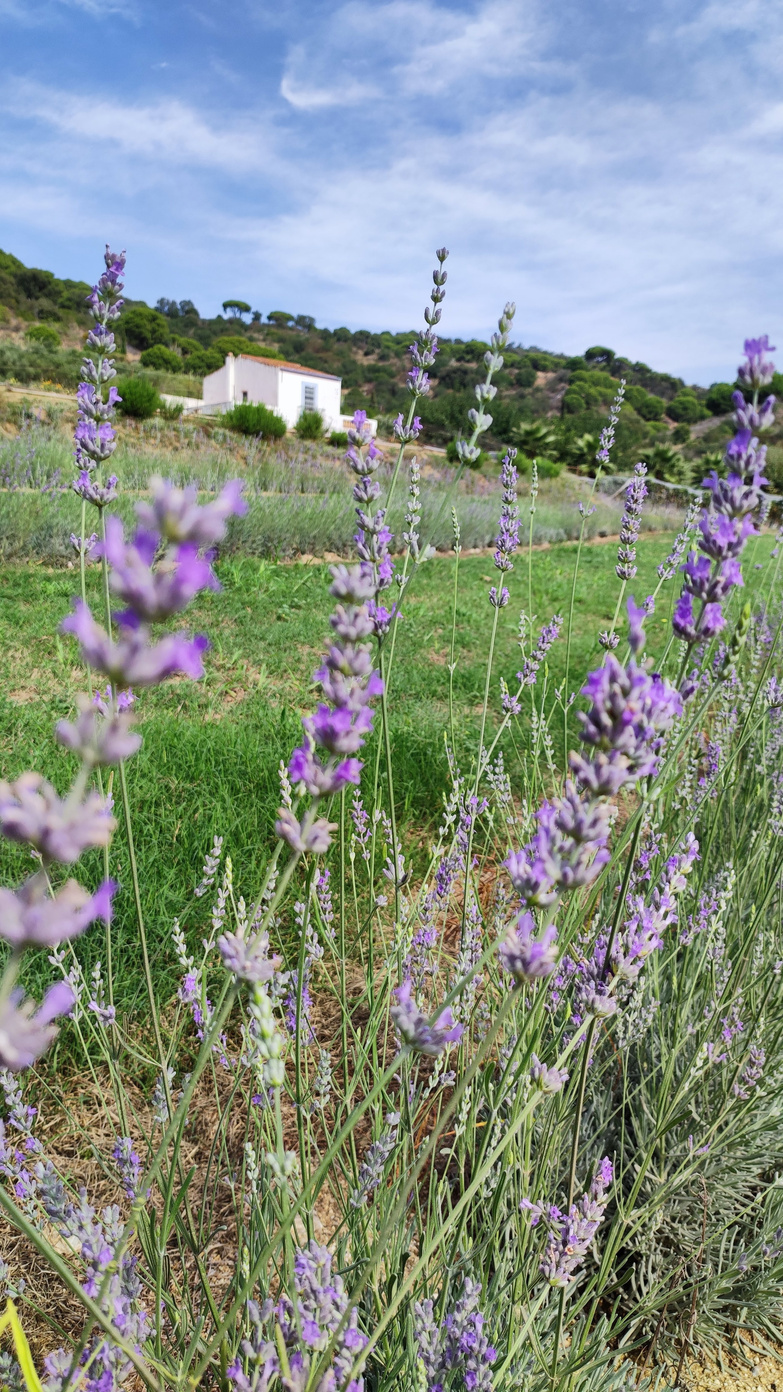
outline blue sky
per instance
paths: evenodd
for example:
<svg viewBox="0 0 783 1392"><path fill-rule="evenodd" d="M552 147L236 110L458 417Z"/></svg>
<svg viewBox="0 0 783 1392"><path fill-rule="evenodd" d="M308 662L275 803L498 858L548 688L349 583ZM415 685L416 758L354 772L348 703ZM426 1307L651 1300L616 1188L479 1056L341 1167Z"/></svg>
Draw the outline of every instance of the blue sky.
<svg viewBox="0 0 783 1392"><path fill-rule="evenodd" d="M404 329L419 323L435 246L451 248L443 333L486 337L506 298L517 302L516 341L576 353L597 342L702 383L732 376L744 336L783 333L783 155L783 0L313 0L0 0L0 246L31 264L92 281L106 240L128 248L128 294L153 302L161 295L192 298L203 314L216 313L223 298L240 296L260 309L313 314L320 325Z"/></svg>

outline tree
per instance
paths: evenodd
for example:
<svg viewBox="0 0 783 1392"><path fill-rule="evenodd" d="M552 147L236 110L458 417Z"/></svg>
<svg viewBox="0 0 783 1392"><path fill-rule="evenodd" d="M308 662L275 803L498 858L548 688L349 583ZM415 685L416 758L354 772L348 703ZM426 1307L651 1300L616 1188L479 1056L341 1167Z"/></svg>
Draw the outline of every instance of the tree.
<svg viewBox="0 0 783 1392"><path fill-rule="evenodd" d="M160 297L156 303L155 310L169 318L180 318L180 313L179 305L176 300L169 299L165 297Z"/></svg>
<svg viewBox="0 0 783 1392"><path fill-rule="evenodd" d="M511 433L514 442L520 446L524 454L531 458L540 455L548 455L557 454L559 447L559 438L556 432L552 430L547 422L540 420L536 420L528 422L521 421L512 428Z"/></svg>
<svg viewBox="0 0 783 1392"><path fill-rule="evenodd" d="M150 308L146 306L133 306L124 311L120 321L125 330L127 341L134 347L144 350L158 343L167 344L170 337L170 330L167 318L156 310Z"/></svg>
<svg viewBox="0 0 783 1392"><path fill-rule="evenodd" d="M585 361L594 363L610 365L614 361L615 355L614 351L604 346L597 345L587 349L584 354Z"/></svg>
<svg viewBox="0 0 783 1392"><path fill-rule="evenodd" d="M281 311L271 311L267 316L268 322L282 328L288 327L295 322L292 314Z"/></svg>
<svg viewBox="0 0 783 1392"><path fill-rule="evenodd" d="M315 326L315 318L311 316L301 314L296 316L294 323L296 327L306 332L310 332Z"/></svg>
<svg viewBox="0 0 783 1392"><path fill-rule="evenodd" d="M729 414L734 409L732 398L734 388L732 384L725 382L714 382L710 387L705 398L705 404L708 410L715 416Z"/></svg>
<svg viewBox="0 0 783 1392"><path fill-rule="evenodd" d="M231 317L236 318L242 318L244 314L251 314L251 306L246 302L236 299L230 299L223 302L222 305L224 312L228 312Z"/></svg>
<svg viewBox="0 0 783 1392"><path fill-rule="evenodd" d="M155 370L172 372L176 373L183 371L183 359L173 350L161 344L156 344L142 352L140 361L143 366Z"/></svg>
<svg viewBox="0 0 783 1392"><path fill-rule="evenodd" d="M692 389L686 388L679 392L666 408L666 414L672 419L678 422L684 422L691 424L707 417L710 413L697 398Z"/></svg>
<svg viewBox="0 0 783 1392"><path fill-rule="evenodd" d="M256 324L261 324L263 317L262 312L257 310L252 310L251 321Z"/></svg>

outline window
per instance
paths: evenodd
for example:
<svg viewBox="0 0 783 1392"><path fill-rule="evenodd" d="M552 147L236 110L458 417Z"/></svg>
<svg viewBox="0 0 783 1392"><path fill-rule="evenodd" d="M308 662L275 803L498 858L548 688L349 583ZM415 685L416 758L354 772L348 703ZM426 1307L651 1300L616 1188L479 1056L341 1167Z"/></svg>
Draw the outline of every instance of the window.
<svg viewBox="0 0 783 1392"><path fill-rule="evenodd" d="M248 393L246 390L242 392L242 400L243 404L248 402Z"/></svg>
<svg viewBox="0 0 783 1392"><path fill-rule="evenodd" d="M315 384L303 384L303 411L313 411L317 409L317 389Z"/></svg>

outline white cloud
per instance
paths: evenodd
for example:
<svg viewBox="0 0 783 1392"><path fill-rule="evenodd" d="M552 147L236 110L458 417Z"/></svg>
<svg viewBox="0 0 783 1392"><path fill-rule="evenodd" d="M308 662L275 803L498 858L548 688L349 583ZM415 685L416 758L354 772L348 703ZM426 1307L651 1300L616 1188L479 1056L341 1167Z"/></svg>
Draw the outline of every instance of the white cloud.
<svg viewBox="0 0 783 1392"><path fill-rule="evenodd" d="M773 84L758 80L777 59L763 48L763 12L753 0L745 0L743 36L716 53L703 18L726 7L704 5L676 39L677 65L633 84L577 61L533 3L479 0L470 8L392 0L374 6L352 0L331 13L332 24L288 48L282 67L284 101L252 109L233 98L215 115L204 102L171 96L133 102L91 91L90 97L17 84L6 96L10 132L0 147L0 204L18 228L52 226L73 237L95 237L95 172L104 162L110 190L106 234L127 243L142 295L190 295L205 308L235 289L262 307L314 313L322 323L401 327L418 323L426 300L432 250L445 242L452 250L443 332L487 335L506 298L518 300L518 339L577 352L596 340L699 381L725 377L746 333L777 332L770 303L779 303L783 218L783 110ZM657 33L647 22L638 30L639 51Z"/></svg>

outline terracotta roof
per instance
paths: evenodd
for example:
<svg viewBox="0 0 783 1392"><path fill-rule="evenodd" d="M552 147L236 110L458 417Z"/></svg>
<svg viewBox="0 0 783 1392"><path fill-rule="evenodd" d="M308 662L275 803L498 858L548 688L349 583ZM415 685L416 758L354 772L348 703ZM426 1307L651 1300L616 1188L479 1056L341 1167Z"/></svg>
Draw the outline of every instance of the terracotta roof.
<svg viewBox="0 0 783 1392"><path fill-rule="evenodd" d="M257 361L269 365L301 373L305 375L315 376L337 381L342 379L332 374L298 364L275 358L269 358L257 355L239 354L241 358Z"/></svg>

